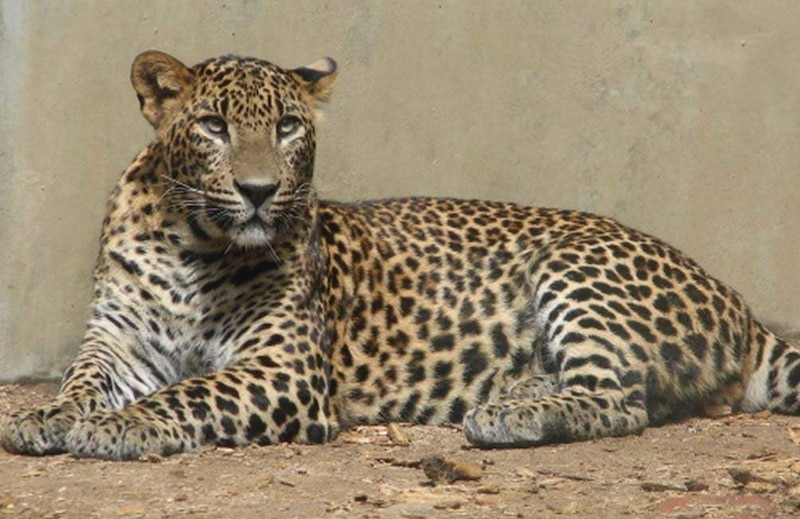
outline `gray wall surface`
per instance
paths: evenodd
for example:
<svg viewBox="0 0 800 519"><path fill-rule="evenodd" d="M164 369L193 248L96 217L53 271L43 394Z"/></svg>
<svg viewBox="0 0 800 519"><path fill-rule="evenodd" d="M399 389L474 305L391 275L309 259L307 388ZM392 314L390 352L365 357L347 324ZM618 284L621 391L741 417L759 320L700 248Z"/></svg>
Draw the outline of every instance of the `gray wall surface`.
<svg viewBox="0 0 800 519"><path fill-rule="evenodd" d="M340 63L340 78L319 132L318 185L327 198L352 199L420 194L512 200L534 205L568 207L609 215L673 243L746 296L758 317L791 329L800 326L800 280L794 263L800 254L800 2L627 1L397 1L249 0L162 2L0 0L0 381L58 376L77 350L91 295L90 279L106 195L118 176L151 135L128 81L129 65L138 52L153 48L169 52L189 65L224 52L253 55L293 68L329 54Z"/></svg>

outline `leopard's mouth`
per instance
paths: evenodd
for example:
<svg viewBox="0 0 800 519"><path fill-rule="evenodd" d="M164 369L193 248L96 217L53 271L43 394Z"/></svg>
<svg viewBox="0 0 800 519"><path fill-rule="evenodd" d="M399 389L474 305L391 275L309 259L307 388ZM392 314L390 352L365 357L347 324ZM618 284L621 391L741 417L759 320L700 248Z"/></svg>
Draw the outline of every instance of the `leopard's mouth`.
<svg viewBox="0 0 800 519"><path fill-rule="evenodd" d="M244 222L233 227L230 232L232 240L238 245L245 247L259 247L267 245L275 236L275 229L256 214L254 214L251 218Z"/></svg>

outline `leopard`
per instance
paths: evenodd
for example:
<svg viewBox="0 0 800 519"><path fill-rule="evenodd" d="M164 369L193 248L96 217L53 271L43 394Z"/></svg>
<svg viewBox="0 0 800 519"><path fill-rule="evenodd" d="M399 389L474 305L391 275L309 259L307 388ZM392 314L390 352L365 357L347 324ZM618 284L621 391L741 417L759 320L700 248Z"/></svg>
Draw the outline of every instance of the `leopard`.
<svg viewBox="0 0 800 519"><path fill-rule="evenodd" d="M143 115L156 135L125 171L109 196L95 269L91 314L75 359L65 371L58 394L42 406L12 411L3 418L0 444L7 452L40 456L60 453L113 460L131 460L193 451L202 447L331 442L339 432L363 423L456 424L468 444L477 448L519 448L622 436L722 407L738 412L800 413L800 347L760 324L737 291L718 281L676 248L610 218L574 210L530 207L517 203L422 196L343 202L322 200L314 186L317 121L339 71L331 57L291 70L257 58L224 55L189 67L167 53L146 50L134 59L130 77Z"/></svg>

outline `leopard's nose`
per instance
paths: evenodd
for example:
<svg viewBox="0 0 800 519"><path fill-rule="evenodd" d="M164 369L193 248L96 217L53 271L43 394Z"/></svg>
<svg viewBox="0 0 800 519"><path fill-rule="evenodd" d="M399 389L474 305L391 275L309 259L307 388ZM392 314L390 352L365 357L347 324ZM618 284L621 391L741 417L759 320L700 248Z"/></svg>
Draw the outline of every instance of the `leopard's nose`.
<svg viewBox="0 0 800 519"><path fill-rule="evenodd" d="M255 208L259 208L267 199L271 199L276 193L279 187L279 183L262 184L260 183L250 182L240 183L234 180L234 185L237 190L243 197L251 202Z"/></svg>

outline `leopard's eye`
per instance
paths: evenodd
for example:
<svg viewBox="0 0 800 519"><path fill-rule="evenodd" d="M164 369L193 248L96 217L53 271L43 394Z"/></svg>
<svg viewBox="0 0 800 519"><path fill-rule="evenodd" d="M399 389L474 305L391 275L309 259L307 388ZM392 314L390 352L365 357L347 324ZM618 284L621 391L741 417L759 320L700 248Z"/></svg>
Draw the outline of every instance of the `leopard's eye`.
<svg viewBox="0 0 800 519"><path fill-rule="evenodd" d="M217 137L227 137L227 124L220 116L207 116L200 119L199 122L202 128L211 135Z"/></svg>
<svg viewBox="0 0 800 519"><path fill-rule="evenodd" d="M279 138L285 138L296 132L299 128L301 123L298 117L292 116L285 116L279 120L276 126L276 133Z"/></svg>

